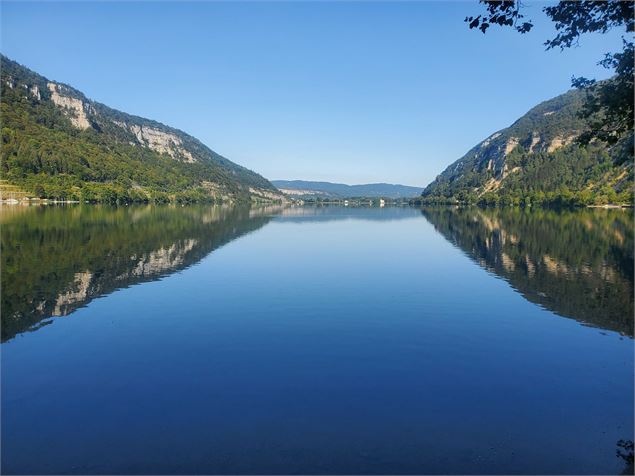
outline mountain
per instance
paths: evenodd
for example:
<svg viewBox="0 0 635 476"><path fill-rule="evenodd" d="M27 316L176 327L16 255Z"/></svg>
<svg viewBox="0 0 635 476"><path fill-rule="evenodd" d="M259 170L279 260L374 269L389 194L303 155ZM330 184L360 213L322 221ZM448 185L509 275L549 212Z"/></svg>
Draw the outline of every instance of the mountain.
<svg viewBox="0 0 635 476"><path fill-rule="evenodd" d="M232 162L184 132L152 120L124 113L92 100L70 86L50 80L1 55L2 173L9 186L22 188L27 195L45 198L74 199L93 201L186 201L209 200L221 201L264 200L279 200L284 198L271 183L261 176Z"/></svg>
<svg viewBox="0 0 635 476"><path fill-rule="evenodd" d="M632 202L633 162L633 136L625 138L610 148L600 141L592 141L589 145L581 146L575 140L584 132L590 131L588 122L579 115L585 101L585 92L573 90L536 106L510 126L493 134L470 150L461 158L449 166L423 191L422 198L423 202L444 202L526 203L565 202L577 204Z"/></svg>
<svg viewBox="0 0 635 476"><path fill-rule="evenodd" d="M351 185L337 183L294 180L273 180L272 184L286 194L300 198L349 198L353 197L386 198L411 198L420 194L422 190L421 188L396 184L378 183L369 184Z"/></svg>

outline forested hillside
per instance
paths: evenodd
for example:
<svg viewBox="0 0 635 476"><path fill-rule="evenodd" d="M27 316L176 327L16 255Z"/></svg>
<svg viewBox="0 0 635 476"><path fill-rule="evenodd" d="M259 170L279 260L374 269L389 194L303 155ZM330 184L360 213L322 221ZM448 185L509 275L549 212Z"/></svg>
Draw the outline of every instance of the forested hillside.
<svg viewBox="0 0 635 476"><path fill-rule="evenodd" d="M352 185L338 183L295 180L273 180L272 183L281 190L290 195L301 198L349 198L356 197L379 198L389 198L394 199L415 197L421 193L422 188L397 184L379 183Z"/></svg>
<svg viewBox="0 0 635 476"><path fill-rule="evenodd" d="M539 104L509 127L493 134L447 168L424 190L421 200L425 202L452 202L498 204L551 204L555 203L580 205L616 203L633 203L633 135L626 137L611 147L599 140L592 140L587 146L577 142L581 134L590 132L590 123L579 115L584 103L584 91L573 90L562 95Z"/></svg>
<svg viewBox="0 0 635 476"><path fill-rule="evenodd" d="M283 195L263 177L222 157L193 137L181 131L151 120L123 113L91 100L72 87L51 81L1 55L2 176L10 184L19 187L33 197L106 202L156 201L207 201L281 200Z"/></svg>

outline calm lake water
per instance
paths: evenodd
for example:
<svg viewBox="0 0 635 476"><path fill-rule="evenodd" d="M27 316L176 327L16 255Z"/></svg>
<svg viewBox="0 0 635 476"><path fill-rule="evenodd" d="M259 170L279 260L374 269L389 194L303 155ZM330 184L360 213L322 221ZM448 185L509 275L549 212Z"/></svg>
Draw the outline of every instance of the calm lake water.
<svg viewBox="0 0 635 476"><path fill-rule="evenodd" d="M619 440L633 440L634 401L633 322L633 219L631 210L536 211L435 208L316 208L128 207L71 206L2 208L2 389L2 473L14 473L191 473L574 473L619 474L627 468L625 460L617 455Z"/></svg>

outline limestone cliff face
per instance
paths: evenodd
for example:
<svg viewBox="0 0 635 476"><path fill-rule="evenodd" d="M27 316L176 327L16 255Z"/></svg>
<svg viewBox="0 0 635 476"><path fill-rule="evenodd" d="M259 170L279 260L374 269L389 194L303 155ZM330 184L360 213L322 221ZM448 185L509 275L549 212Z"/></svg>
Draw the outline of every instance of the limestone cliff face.
<svg viewBox="0 0 635 476"><path fill-rule="evenodd" d="M118 111L88 98L80 91L66 84L50 80L0 55L2 66L1 82L4 102L7 107L23 107L18 104L26 98L30 104L29 113L40 118L44 116L48 118L47 126L64 130L73 129L95 133L84 137L89 138L100 136L95 142L109 150L121 145L142 147L161 155L161 160L168 158L183 164L196 164L198 168L182 167L177 170L191 180L186 187L208 190L213 198L233 200L249 198L253 192L255 199L284 200L284 195L262 176L231 161L217 153L189 134L156 121ZM51 120L56 121L55 125L51 126ZM139 155L132 151L131 156Z"/></svg>
<svg viewBox="0 0 635 476"><path fill-rule="evenodd" d="M496 190L504 186L508 177L521 176L534 156L552 154L569 145L589 127L579 114L584 100L584 92L573 90L567 93L542 103L532 109L510 126L493 134L474 147L458 160L449 166L425 189L423 196L455 196L462 192L479 196Z"/></svg>
<svg viewBox="0 0 635 476"><path fill-rule="evenodd" d="M182 139L176 134L159 128L130 121L124 121L112 120L113 123L134 136L136 143L162 154L166 154L174 159L192 163L199 161L192 154L185 146ZM108 117L100 117L95 108L91 105L91 101L83 99L67 86L49 81L47 85L50 95L50 99L69 119L74 127L81 129L87 129L92 128L100 122L108 121ZM37 100L41 100L38 85L34 85L29 88L31 93ZM90 115L94 121L89 120Z"/></svg>
<svg viewBox="0 0 635 476"><path fill-rule="evenodd" d="M143 126L135 124L129 124L121 122L115 122L121 127L133 133L139 142L141 144L153 150L163 154L167 154L177 160L183 160L189 163L193 163L197 161L190 152L184 147L183 142L178 136L172 133L164 132L159 129L148 126Z"/></svg>
<svg viewBox="0 0 635 476"><path fill-rule="evenodd" d="M51 94L50 98L56 106L60 107L64 113L70 119L73 126L82 129L87 129L91 127L91 124L88 119L86 112L89 106L80 99L66 95L64 91L64 86L50 82L47 85ZM41 99L36 85L32 87L38 92L37 98Z"/></svg>

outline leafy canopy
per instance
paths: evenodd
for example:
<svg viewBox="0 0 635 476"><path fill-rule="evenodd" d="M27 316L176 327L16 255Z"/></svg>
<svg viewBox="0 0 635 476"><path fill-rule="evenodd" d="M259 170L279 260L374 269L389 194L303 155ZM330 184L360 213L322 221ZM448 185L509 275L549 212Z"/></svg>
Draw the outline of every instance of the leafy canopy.
<svg viewBox="0 0 635 476"><path fill-rule="evenodd" d="M633 130L633 97L635 92L633 83L634 65L632 34L635 30L635 2L616 0L593 1L585 0L575 1L563 0L554 5L542 9L554 23L558 34L553 38L545 41L546 49L558 48L563 49L579 45L580 35L587 33L598 33L603 34L615 28L624 29L622 52L608 53L598 64L615 72L615 76L611 80L598 82L594 80L581 77L572 79L572 86L585 90L587 94L587 101L581 112L582 116L589 119L590 130L579 138L581 142L587 143L594 138L613 144ZM484 33L493 25L511 27L523 34L529 32L533 26L532 20L526 20L522 12L523 4L520 0L480 0L487 11L482 15L465 17L465 21L471 29L478 29Z"/></svg>

